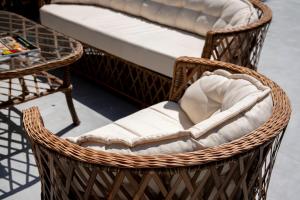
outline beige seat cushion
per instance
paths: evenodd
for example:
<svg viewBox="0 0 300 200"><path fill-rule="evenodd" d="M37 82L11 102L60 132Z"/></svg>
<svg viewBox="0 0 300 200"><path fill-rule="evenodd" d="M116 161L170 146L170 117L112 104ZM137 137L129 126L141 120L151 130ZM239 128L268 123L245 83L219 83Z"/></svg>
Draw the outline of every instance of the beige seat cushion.
<svg viewBox="0 0 300 200"><path fill-rule="evenodd" d="M83 42L117 56L167 76L172 77L174 63L177 58L183 55L197 57L201 56L205 41L205 39L201 37L155 24L147 22L143 20L117 12L99 7L82 5L61 5L51 4L43 6L40 10L42 24L61 32Z"/></svg>
<svg viewBox="0 0 300 200"><path fill-rule="evenodd" d="M151 154L166 154L193 151L230 142L243 136L249 133L257 128L267 121L271 115L273 105L270 90L255 79L247 75L239 74L231 74L223 70L217 70L214 72L205 72L203 76L189 87L178 104L174 102L162 102L137 112L121 119L113 123L78 137L66 138L71 142L79 144L83 146L99 150L119 153L148 155Z"/></svg>
<svg viewBox="0 0 300 200"><path fill-rule="evenodd" d="M105 126L82 135L78 137L72 137L66 138L70 141L81 145L87 147L93 148L97 150L101 150L122 153L154 154L169 153L192 151L199 148L198 146L198 142L189 136L189 132L185 132L184 130L190 128L193 124L182 111L177 103L168 101L165 101L139 111L135 113Z"/></svg>
<svg viewBox="0 0 300 200"><path fill-rule="evenodd" d="M222 28L248 24L250 22L257 20L257 15L251 3L247 0L100 0L53 0L52 3L77 3L98 5L134 15L143 17L149 20L173 27L199 34L205 36L210 29L217 28Z"/></svg>

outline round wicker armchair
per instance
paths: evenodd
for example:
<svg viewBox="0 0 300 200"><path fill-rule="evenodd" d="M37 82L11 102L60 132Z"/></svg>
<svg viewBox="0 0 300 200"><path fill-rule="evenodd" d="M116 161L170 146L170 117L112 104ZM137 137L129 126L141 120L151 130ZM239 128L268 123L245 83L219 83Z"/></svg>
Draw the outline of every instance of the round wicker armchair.
<svg viewBox="0 0 300 200"><path fill-rule="evenodd" d="M282 89L274 82L262 75L252 70L223 62L183 57L176 62L170 97L170 101L177 101L189 85L199 78L204 71L211 71L219 68L227 70L233 73L243 73L251 75L270 87L274 103L272 115L269 120L256 130L241 138L232 142L211 148L192 152L169 155L160 155L142 156L118 154L96 151L73 144L56 136L45 128L38 110L36 107L25 110L23 118L25 129L30 140L40 174L42 191L41 195L42 199L180 199L266 199L267 191L276 155L278 150L290 117L291 110L288 98Z"/></svg>

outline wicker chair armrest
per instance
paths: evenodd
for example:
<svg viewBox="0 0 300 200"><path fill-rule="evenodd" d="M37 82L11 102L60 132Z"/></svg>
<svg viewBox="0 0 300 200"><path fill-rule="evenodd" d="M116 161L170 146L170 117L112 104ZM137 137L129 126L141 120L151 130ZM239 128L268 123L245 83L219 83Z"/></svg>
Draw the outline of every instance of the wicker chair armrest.
<svg viewBox="0 0 300 200"><path fill-rule="evenodd" d="M260 52L270 24L272 19L272 13L271 9L259 0L251 0L256 10L259 17L259 20L247 25L238 27L217 29L212 30L207 32L206 39L202 55L203 58L208 58L214 60L218 60L228 62L256 70L259 58Z"/></svg>
<svg viewBox="0 0 300 200"><path fill-rule="evenodd" d="M47 141L48 136L50 135L52 136L53 134L48 131L44 126L43 120L39 111L38 107L31 107L31 108L23 110L23 125L26 131L26 133L32 144L36 143L44 143L44 138ZM43 138L42 140L40 139Z"/></svg>

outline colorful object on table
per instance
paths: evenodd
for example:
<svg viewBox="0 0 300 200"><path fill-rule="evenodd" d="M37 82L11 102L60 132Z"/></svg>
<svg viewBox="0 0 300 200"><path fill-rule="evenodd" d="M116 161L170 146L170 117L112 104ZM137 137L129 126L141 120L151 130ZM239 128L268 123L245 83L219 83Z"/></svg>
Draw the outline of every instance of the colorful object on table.
<svg viewBox="0 0 300 200"><path fill-rule="evenodd" d="M35 51L40 50L35 46L33 45L29 42L23 38L19 36L5 36L1 38L0 39L0 56L12 56Z"/></svg>

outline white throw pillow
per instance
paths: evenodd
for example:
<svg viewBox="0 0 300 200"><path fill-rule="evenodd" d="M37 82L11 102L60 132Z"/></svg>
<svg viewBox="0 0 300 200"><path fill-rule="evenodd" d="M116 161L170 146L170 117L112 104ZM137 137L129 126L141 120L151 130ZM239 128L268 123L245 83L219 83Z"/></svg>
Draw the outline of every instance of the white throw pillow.
<svg viewBox="0 0 300 200"><path fill-rule="evenodd" d="M247 75L239 74L232 74L226 71L222 70L217 70L213 73L209 72L204 73L202 77L186 89L185 93L179 101L181 107L190 119L192 121L196 124L206 119L216 112L221 112L226 110L230 108L234 105L247 97L251 95L259 95L263 91L268 89L255 79Z"/></svg>
<svg viewBox="0 0 300 200"><path fill-rule="evenodd" d="M222 107L222 103L223 97L226 91L224 90L230 82L227 78L222 76L213 75L211 76L204 76L202 77L186 89L185 93L179 101L181 107L185 112L192 122L196 124L208 118Z"/></svg>

